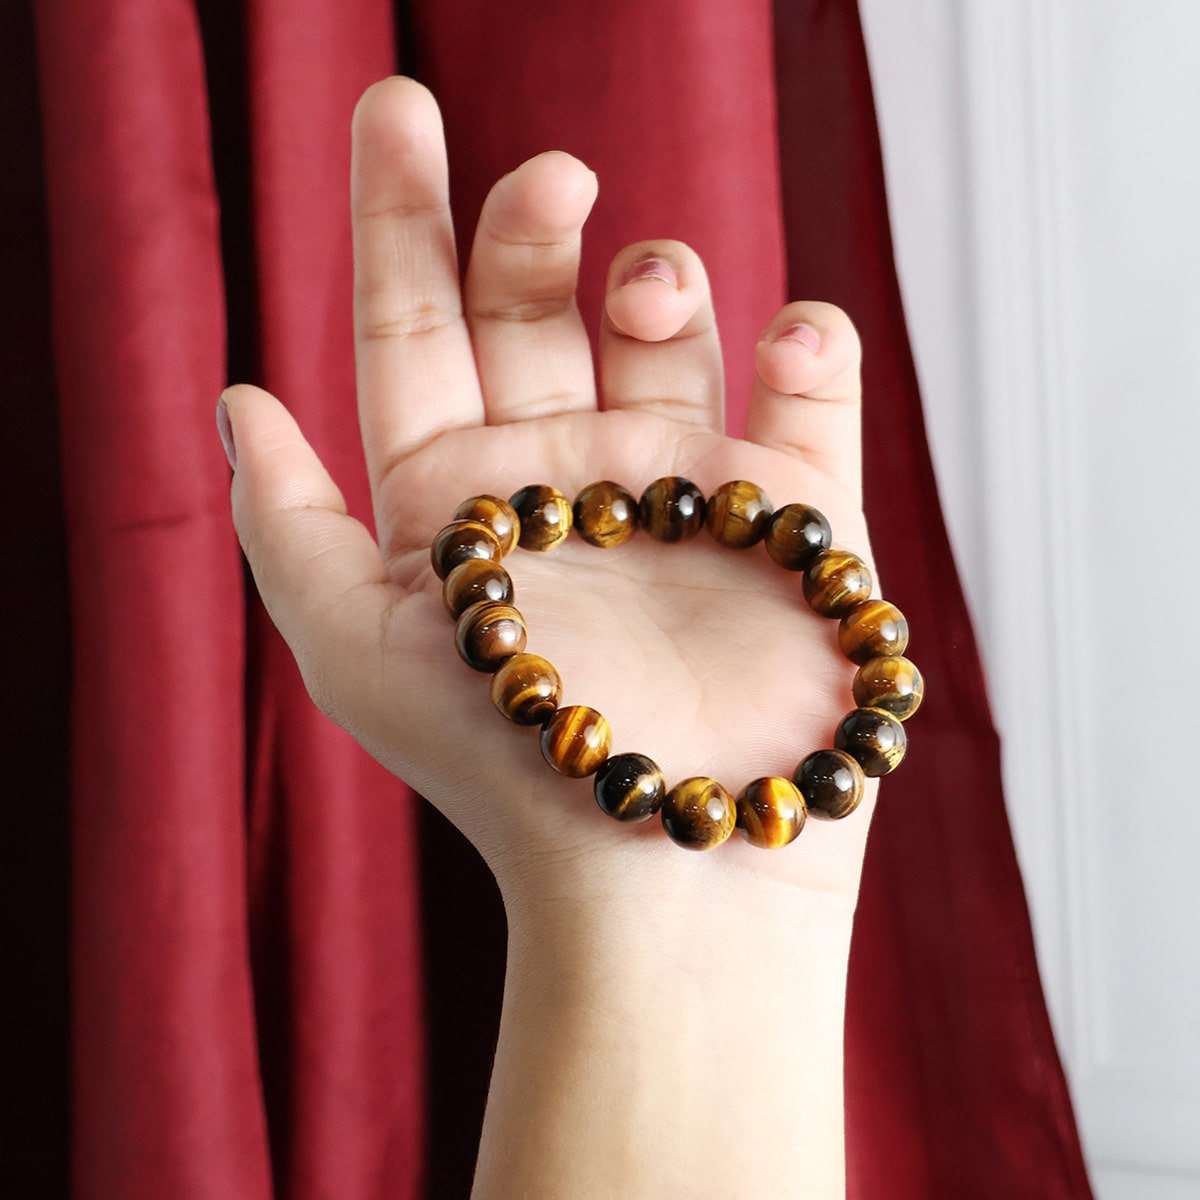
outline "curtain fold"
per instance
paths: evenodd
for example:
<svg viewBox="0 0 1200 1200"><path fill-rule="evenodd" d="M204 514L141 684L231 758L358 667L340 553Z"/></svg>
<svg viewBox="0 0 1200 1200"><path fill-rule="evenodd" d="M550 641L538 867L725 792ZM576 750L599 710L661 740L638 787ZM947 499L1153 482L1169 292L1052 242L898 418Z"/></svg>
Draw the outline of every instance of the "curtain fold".
<svg viewBox="0 0 1200 1200"><path fill-rule="evenodd" d="M72 731L74 1190L79 1197L448 1198L468 1195L496 1031L504 961L504 923L497 890L470 846L311 707L290 658L244 579L228 519L227 474L213 431L213 407L227 371L251 375L289 404L361 518L371 519L354 409L347 177L349 115L363 87L398 67L431 85L444 109L460 247L467 247L487 187L533 152L562 147L598 171L601 197L586 233L580 307L594 327L610 256L633 239L678 236L696 247L710 271L725 351L731 430L742 429L756 335L786 298L827 298L844 305L861 328L866 352L866 501L884 581L925 638L917 648L931 687L909 767L886 786L871 837L852 962L847 1041L848 1168L854 1200L1088 1196L1069 1100L1048 1024L1003 799L983 679L939 510L894 270L869 76L853 3L696 0L498 6L471 0L277 0L40 0L37 23L73 644Z"/></svg>
<svg viewBox="0 0 1200 1200"><path fill-rule="evenodd" d="M95 0L48 0L38 8L39 59L50 234L54 330L74 641L71 739L73 896L73 1177L78 1196L267 1197L270 1189L247 957L243 764L243 609L241 572L228 524L227 474L210 453L213 407L223 372L224 310L200 43L193 8L182 0L114 4Z"/></svg>

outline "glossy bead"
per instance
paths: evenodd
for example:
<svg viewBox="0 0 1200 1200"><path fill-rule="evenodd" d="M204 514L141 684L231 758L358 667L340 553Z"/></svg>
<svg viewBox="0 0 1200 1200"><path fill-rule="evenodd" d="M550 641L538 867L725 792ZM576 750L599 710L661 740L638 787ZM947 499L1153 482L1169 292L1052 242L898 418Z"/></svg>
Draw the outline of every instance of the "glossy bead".
<svg viewBox="0 0 1200 1200"><path fill-rule="evenodd" d="M433 568L438 577L444 579L456 565L471 559L481 559L498 562L501 557L500 541L489 527L478 522L461 520L455 520L438 531L431 544L430 557Z"/></svg>
<svg viewBox="0 0 1200 1200"><path fill-rule="evenodd" d="M752 845L767 849L779 848L793 841L803 829L806 817L806 808L803 796L792 781L781 777L763 777L748 784L737 799L737 826Z"/></svg>
<svg viewBox="0 0 1200 1200"><path fill-rule="evenodd" d="M692 482L682 477L670 476L657 479L645 489L639 502L639 517L641 525L657 540L670 543L688 539L696 535L704 524L705 502L702 493Z"/></svg>
<svg viewBox="0 0 1200 1200"><path fill-rule="evenodd" d="M763 490L751 482L739 480L724 483L707 500L705 523L710 534L720 545L738 549L747 548L762 540L770 523L773 509L770 501Z"/></svg>
<svg viewBox="0 0 1200 1200"><path fill-rule="evenodd" d="M599 712L586 706L576 705L558 709L543 728L540 737L541 752L548 764L567 777L580 778L595 773L607 757L611 742L611 730L608 722Z"/></svg>
<svg viewBox="0 0 1200 1200"><path fill-rule="evenodd" d="M884 775L895 769L904 757L907 739L901 722L889 713L876 708L857 708L843 718L835 734L835 747L844 751L857 761L867 776L876 777Z"/></svg>
<svg viewBox="0 0 1200 1200"><path fill-rule="evenodd" d="M518 725L542 725L555 713L561 696L561 680L557 671L549 661L539 655L525 652L515 654L502 663L492 678L491 695L493 702L503 715Z"/></svg>
<svg viewBox="0 0 1200 1200"><path fill-rule="evenodd" d="M865 776L857 761L844 751L825 748L809 755L797 767L793 775L793 781L804 798L809 812L817 816L835 819L844 818L858 807L864 795Z"/></svg>
<svg viewBox="0 0 1200 1200"><path fill-rule="evenodd" d="M654 815L661 807L665 792L665 782L659 767L647 756L635 753L625 753L608 758L597 772L594 783L594 794L599 807L607 814L620 821L628 823L644 821Z"/></svg>
<svg viewBox="0 0 1200 1200"><path fill-rule="evenodd" d="M582 538L592 545L604 548L616 547L630 540L636 531L638 522L638 504L632 494L618 484L608 481L600 481L587 486L576 497L573 508L574 526Z"/></svg>
<svg viewBox="0 0 1200 1200"><path fill-rule="evenodd" d="M450 571L443 584L443 599L451 617L456 620L470 605L484 601L496 603L511 603L514 595L513 583L508 573L499 563L486 559L473 558L459 564Z"/></svg>
<svg viewBox="0 0 1200 1200"><path fill-rule="evenodd" d="M495 671L504 661L525 648L527 635L524 619L518 610L509 604L484 601L472 605L460 615L456 628L455 641L459 654L467 664L477 670L487 672Z"/></svg>
<svg viewBox="0 0 1200 1200"><path fill-rule="evenodd" d="M861 664L874 657L902 654L908 644L909 632L907 620L896 606L882 599L869 599L855 606L841 620L838 632L839 645L844 655L853 662Z"/></svg>
<svg viewBox="0 0 1200 1200"><path fill-rule="evenodd" d="M849 551L837 549L819 551L806 570L803 581L804 594L813 610L826 617L840 617L869 597L873 584L871 573L861 559Z"/></svg>
<svg viewBox="0 0 1200 1200"><path fill-rule="evenodd" d="M817 509L804 503L794 503L783 506L773 514L764 539L768 555L783 568L796 571L805 569L819 551L830 548L832 541L832 532L828 519Z"/></svg>
<svg viewBox="0 0 1200 1200"><path fill-rule="evenodd" d="M664 828L673 841L685 848L695 850L707 850L718 846L730 836L736 824L736 804L729 792L718 781L705 777L692 777L679 782L666 794L661 810L661 817Z"/></svg>
<svg viewBox="0 0 1200 1200"><path fill-rule="evenodd" d="M907 720L917 711L923 698L924 686L923 677L914 663L899 655L873 657L861 666L855 676L852 687L855 703L864 708L877 708L889 713L901 721Z"/></svg>
<svg viewBox="0 0 1200 1200"><path fill-rule="evenodd" d="M508 501L492 495L485 494L468 498L454 512L455 519L474 520L489 527L496 535L500 543L502 555L510 553L517 544L520 534L520 521L514 508Z"/></svg>
<svg viewBox="0 0 1200 1200"><path fill-rule="evenodd" d="M572 506L560 491L548 485L529 485L514 493L509 500L519 519L519 545L526 550L545 551L559 545L569 535L572 524Z"/></svg>

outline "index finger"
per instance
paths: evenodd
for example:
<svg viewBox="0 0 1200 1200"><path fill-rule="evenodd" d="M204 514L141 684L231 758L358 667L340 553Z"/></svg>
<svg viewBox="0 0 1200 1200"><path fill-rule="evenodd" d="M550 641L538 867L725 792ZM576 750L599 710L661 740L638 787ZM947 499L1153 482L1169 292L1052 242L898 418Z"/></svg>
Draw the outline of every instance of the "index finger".
<svg viewBox="0 0 1200 1200"><path fill-rule="evenodd" d="M381 543L388 546L384 497L389 479L414 452L445 431L483 423L483 403L460 293L456 251L450 210L447 157L440 113L431 92L411 79L395 76L370 86L357 105L352 126L351 198L355 273L355 330L359 416Z"/></svg>

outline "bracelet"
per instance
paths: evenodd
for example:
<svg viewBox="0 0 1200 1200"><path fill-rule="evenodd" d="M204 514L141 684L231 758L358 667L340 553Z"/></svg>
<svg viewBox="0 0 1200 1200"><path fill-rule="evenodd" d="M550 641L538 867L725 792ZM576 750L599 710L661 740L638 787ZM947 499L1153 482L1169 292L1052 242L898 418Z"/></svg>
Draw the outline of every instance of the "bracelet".
<svg viewBox="0 0 1200 1200"><path fill-rule="evenodd" d="M601 810L621 822L641 822L659 813L666 832L678 845L695 850L711 849L726 840L737 827L754 846L777 849L798 837L809 813L838 820L855 811L863 796L866 776L883 776L900 764L908 744L903 722L917 711L925 692L921 672L905 656L909 625L900 610L886 600L870 598L874 580L865 562L848 550L833 548L830 523L816 507L794 502L775 511L761 488L747 481L726 482L708 499L687 479L673 475L651 482L638 501L621 485L605 480L585 486L572 505L560 491L547 485L524 486L507 501L487 494L466 499L432 541L431 558L455 632L457 652L471 668L492 674L491 697L498 710L514 724L540 727L541 754L557 772L576 779L595 774L594 795ZM802 592L813 611L839 621L838 646L858 668L851 687L855 706L838 724L834 748L817 750L799 763L791 779L775 776L754 779L735 799L717 780L689 777L667 790L660 768L639 752L610 755L611 732L607 719L584 704L558 707L563 685L556 669L547 659L526 651L528 629L514 602L513 580L500 562L514 547L545 552L564 542L573 528L590 545L608 549L628 542L640 527L662 543L692 539L703 525L720 545L743 550L762 541L770 558L787 570L802 572Z"/></svg>

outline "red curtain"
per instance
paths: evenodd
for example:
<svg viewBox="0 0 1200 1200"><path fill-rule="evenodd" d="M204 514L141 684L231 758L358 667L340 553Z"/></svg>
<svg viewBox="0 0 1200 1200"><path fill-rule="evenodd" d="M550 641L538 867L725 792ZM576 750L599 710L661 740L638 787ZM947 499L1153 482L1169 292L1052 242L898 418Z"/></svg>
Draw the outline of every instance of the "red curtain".
<svg viewBox="0 0 1200 1200"><path fill-rule="evenodd" d="M51 815L65 719L63 557L70 580L72 1187L78 1197L446 1198L467 1195L497 1023L504 954L504 918L487 872L460 836L316 713L244 577L228 520L227 471L212 428L215 396L229 377L260 381L290 404L360 515L369 513L354 414L346 192L349 114L361 89L397 68L431 84L445 113L462 239L493 179L536 150L559 146L584 158L601 178L581 286L584 312L598 313L604 267L621 244L649 236L684 237L705 257L717 294L735 427L742 421L755 334L786 297L828 297L851 311L867 347L866 494L883 574L919 630L930 695L908 769L887 786L872 834L852 962L847 1046L850 1194L859 1200L947 1197L1087 1197L1088 1186L1043 1000L1000 788L997 750L978 660L940 515L893 265L869 79L856 7L850 2L682 0L496 5L477 0L298 0L40 0L35 17L42 149L4 194L5 214L34 231L16 265L30 280L6 353L42 416L15 417L45 570L21 584L42 604L20 661L30 665ZM65 1151L53 1103L24 1148L32 1170ZM5 1003L26 1017L38 1006L20 995L61 996L53 970ZM50 887L21 930L58 931ZM18 59L32 31L11 17ZM13 130L35 149L36 122Z"/></svg>

